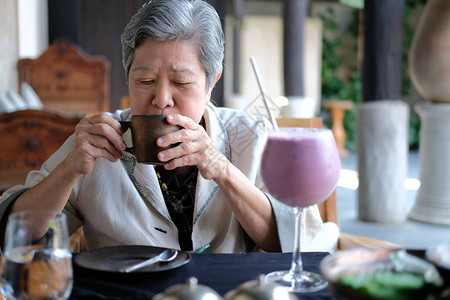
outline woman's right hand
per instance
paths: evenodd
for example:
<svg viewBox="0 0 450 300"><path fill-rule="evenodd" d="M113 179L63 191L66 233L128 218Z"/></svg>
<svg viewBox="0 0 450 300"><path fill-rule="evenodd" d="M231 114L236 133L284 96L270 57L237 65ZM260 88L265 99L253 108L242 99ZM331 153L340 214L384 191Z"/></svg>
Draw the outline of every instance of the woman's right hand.
<svg viewBox="0 0 450 300"><path fill-rule="evenodd" d="M65 160L71 170L79 175L89 174L93 169L96 158L104 158L112 162L115 162L122 157L122 152L126 147L122 137L123 131L119 122L106 113L102 113L91 116L84 117L76 127L74 141L72 148Z"/></svg>
<svg viewBox="0 0 450 300"><path fill-rule="evenodd" d="M80 176L88 174L93 170L96 158L105 158L112 162L115 162L122 157L122 152L126 147L122 137L123 131L119 122L106 113L103 113L83 118L76 127L73 144L71 149L66 158L45 178L37 184L26 191L15 201L11 209L11 212L40 209L44 210L63 211L74 185Z"/></svg>

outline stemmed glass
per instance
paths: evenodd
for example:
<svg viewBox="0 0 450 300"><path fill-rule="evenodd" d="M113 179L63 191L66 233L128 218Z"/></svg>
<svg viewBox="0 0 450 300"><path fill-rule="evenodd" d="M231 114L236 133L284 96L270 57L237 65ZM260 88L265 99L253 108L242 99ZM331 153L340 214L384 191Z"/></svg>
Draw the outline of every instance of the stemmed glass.
<svg viewBox="0 0 450 300"><path fill-rule="evenodd" d="M71 257L72 257L69 246L69 237L66 216L65 214L48 211L25 211L11 214L8 219L6 228L1 281L1 289L5 299L67 299L72 291L73 277Z"/></svg>
<svg viewBox="0 0 450 300"><path fill-rule="evenodd" d="M273 272L266 275L266 281L279 283L290 291L299 293L319 291L327 286L327 282L320 274L304 271L302 264L300 242L300 231L302 211L306 208L324 201L334 190L338 182L340 171L340 159L336 144L331 130L327 129L294 127L296 128L283 127L270 132L264 149L261 166L261 174L267 189L276 199L292 207L295 214L295 233L294 250L290 270Z"/></svg>

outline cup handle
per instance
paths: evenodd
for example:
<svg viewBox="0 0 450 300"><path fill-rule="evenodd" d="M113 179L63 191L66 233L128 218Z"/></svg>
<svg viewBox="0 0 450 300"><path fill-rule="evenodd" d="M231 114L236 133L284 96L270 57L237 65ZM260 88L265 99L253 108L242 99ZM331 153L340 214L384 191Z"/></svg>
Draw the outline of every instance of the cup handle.
<svg viewBox="0 0 450 300"><path fill-rule="evenodd" d="M119 122L121 125L124 132L124 134L129 130L131 130L131 122L129 121L119 121ZM133 148L131 147L126 147L125 151L130 153L134 155L133 150Z"/></svg>
<svg viewBox="0 0 450 300"><path fill-rule="evenodd" d="M123 132L127 131L130 127L131 122L129 121L120 121L122 120L118 121L121 125L123 130L125 131Z"/></svg>

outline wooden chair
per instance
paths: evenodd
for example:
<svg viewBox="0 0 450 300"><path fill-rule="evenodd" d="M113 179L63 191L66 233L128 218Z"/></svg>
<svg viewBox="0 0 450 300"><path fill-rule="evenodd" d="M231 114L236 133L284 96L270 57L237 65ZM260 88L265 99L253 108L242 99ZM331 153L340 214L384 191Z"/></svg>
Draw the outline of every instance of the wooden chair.
<svg viewBox="0 0 450 300"><path fill-rule="evenodd" d="M128 95L124 95L126 96L121 97L121 104L120 109L124 110L129 108L130 106L130 99Z"/></svg>
<svg viewBox="0 0 450 300"><path fill-rule="evenodd" d="M85 240L83 231L82 226L75 231L75 232L71 234L70 239L70 251L73 253L79 253L85 251L87 251L87 246Z"/></svg>
<svg viewBox="0 0 450 300"><path fill-rule="evenodd" d="M53 43L42 55L35 59L20 59L17 65L19 77L19 84L26 82L31 86L40 98L45 108L58 111L87 113L101 111L110 111L110 64L108 60L101 56L91 56L87 54L81 49L65 40L61 39Z"/></svg>
<svg viewBox="0 0 450 300"><path fill-rule="evenodd" d="M353 101L343 100L331 100L322 102L322 106L327 109L330 110L332 118L332 126L331 128L333 132L339 152L341 156L346 156L349 152L345 147L345 143L346 133L343 124L345 113L345 111L353 109L354 105Z"/></svg>
<svg viewBox="0 0 450 300"><path fill-rule="evenodd" d="M0 144L0 193L10 187L20 184L24 184L27 174L32 170L40 168L43 162L55 152L74 131L82 116L66 115L58 113L41 110L22 110L10 113L0 114L0 134L2 141Z"/></svg>
<svg viewBox="0 0 450 300"><path fill-rule="evenodd" d="M15 185L24 184L28 173L32 170L39 169L44 162L57 150L74 131L76 126L85 114L65 114L52 111L42 110L23 110L10 113L0 114L0 135L2 138L0 145L0 194L7 189ZM70 244L72 252L79 252L87 250L81 228L70 236Z"/></svg>
<svg viewBox="0 0 450 300"><path fill-rule="evenodd" d="M338 250L341 250L358 247L379 248L398 249L403 247L396 244L385 241L347 233L340 232L338 246ZM326 200L318 205L318 206L323 222L334 222L339 226L337 207L336 191L334 191ZM322 120L319 116L314 118L280 118L276 120L279 127L305 127L322 128L323 124Z"/></svg>

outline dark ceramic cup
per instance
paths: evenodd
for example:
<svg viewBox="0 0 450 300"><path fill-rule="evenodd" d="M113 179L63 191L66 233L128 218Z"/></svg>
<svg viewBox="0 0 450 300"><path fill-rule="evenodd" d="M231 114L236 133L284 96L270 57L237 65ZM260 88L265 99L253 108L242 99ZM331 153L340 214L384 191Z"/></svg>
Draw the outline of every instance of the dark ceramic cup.
<svg viewBox="0 0 450 300"><path fill-rule="evenodd" d="M159 152L174 147L179 144L173 144L167 147L161 147L157 146L156 141L158 138L167 134L180 130L182 127L168 124L166 120L166 115L133 115L130 121L119 121L125 130L128 128L131 130L131 134L133 146L125 150L133 154L138 162L142 163L158 165L163 165L164 163L160 162L157 157Z"/></svg>

